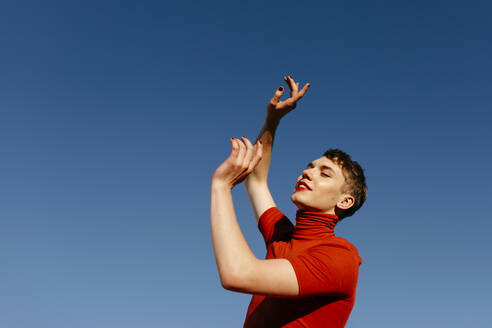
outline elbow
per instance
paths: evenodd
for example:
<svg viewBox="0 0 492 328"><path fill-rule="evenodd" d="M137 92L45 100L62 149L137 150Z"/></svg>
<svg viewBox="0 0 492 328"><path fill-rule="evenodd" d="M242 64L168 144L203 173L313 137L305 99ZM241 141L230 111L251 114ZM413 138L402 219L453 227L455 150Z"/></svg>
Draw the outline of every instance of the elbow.
<svg viewBox="0 0 492 328"><path fill-rule="evenodd" d="M234 291L234 287L227 281L221 279L221 284L223 288L224 289L230 291Z"/></svg>
<svg viewBox="0 0 492 328"><path fill-rule="evenodd" d="M230 272L222 274L221 273L220 279L222 287L227 290L232 291L241 291L243 287L244 281L244 279L240 273L235 272Z"/></svg>
<svg viewBox="0 0 492 328"><path fill-rule="evenodd" d="M232 291L234 291L237 287L237 278L235 278L231 275L227 275L223 274L225 275L221 275L220 279L222 287L227 290Z"/></svg>
<svg viewBox="0 0 492 328"><path fill-rule="evenodd" d="M230 280L226 274L224 273L219 272L220 282L222 287L227 290L230 290Z"/></svg>
<svg viewBox="0 0 492 328"><path fill-rule="evenodd" d="M255 276L253 275L255 264L255 259L253 255L251 258L246 261L242 261L241 263L236 263L229 265L220 267L219 272L221 284L223 288L230 291L243 292L249 289L249 285L251 282L251 277Z"/></svg>

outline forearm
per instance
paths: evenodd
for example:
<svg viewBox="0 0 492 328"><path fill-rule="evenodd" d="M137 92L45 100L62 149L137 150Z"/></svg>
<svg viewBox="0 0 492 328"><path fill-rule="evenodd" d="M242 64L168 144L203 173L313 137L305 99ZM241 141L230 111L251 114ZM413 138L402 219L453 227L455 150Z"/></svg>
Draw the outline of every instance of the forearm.
<svg viewBox="0 0 492 328"><path fill-rule="evenodd" d="M268 115L262 128L256 140L261 140L263 146L263 150L262 159L245 181L246 187L252 182L266 183L267 181L268 174L273 146L276 130L280 122L280 118Z"/></svg>
<svg viewBox="0 0 492 328"><path fill-rule="evenodd" d="M211 191L210 218L212 242L216 262L221 282L224 287L231 286L236 279L240 279L240 275L246 273L251 267L251 265L256 258L249 247L245 239L237 222L232 199L231 189L221 184L212 182Z"/></svg>

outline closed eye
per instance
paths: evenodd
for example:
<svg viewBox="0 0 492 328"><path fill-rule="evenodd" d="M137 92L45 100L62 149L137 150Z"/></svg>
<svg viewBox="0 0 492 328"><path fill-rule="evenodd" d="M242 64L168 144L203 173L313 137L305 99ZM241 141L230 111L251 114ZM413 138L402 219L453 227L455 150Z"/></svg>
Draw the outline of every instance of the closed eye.
<svg viewBox="0 0 492 328"><path fill-rule="evenodd" d="M323 176L329 177L331 176L325 173L320 174Z"/></svg>

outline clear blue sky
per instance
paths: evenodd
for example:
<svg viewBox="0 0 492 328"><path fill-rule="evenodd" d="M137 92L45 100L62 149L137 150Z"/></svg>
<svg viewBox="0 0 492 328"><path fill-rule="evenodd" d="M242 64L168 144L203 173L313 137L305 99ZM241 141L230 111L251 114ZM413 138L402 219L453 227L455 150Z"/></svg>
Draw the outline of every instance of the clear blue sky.
<svg viewBox="0 0 492 328"><path fill-rule="evenodd" d="M0 6L0 328L241 327L251 295L229 292L220 287L211 242L209 220L210 176L230 152L229 137L255 138L264 120L266 105L286 74L312 86L297 108L280 123L271 165L270 188L280 209L294 219L296 207L289 201L295 180L304 166L330 148L344 149L365 168L369 190L367 202L354 216L340 223L334 232L355 244L362 258L356 304L346 327L492 327L490 304L492 268L489 237L492 226L489 206L492 202L491 143L492 5L487 1L325 1L313 2L165 1L4 1ZM242 184L233 190L237 218L255 256L263 258L266 252Z"/></svg>

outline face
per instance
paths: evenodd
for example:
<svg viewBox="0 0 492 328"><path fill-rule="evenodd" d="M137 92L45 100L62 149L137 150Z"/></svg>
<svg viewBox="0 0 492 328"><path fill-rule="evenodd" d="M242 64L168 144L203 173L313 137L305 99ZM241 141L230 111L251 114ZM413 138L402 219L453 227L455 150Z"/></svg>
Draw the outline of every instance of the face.
<svg viewBox="0 0 492 328"><path fill-rule="evenodd" d="M297 179L294 191L291 197L292 202L300 209L319 211L325 213L335 214L335 208L337 207L341 210L349 208L353 205L354 199L351 195L341 193L345 178L341 169L336 163L324 156L323 156L308 164L307 167Z"/></svg>

